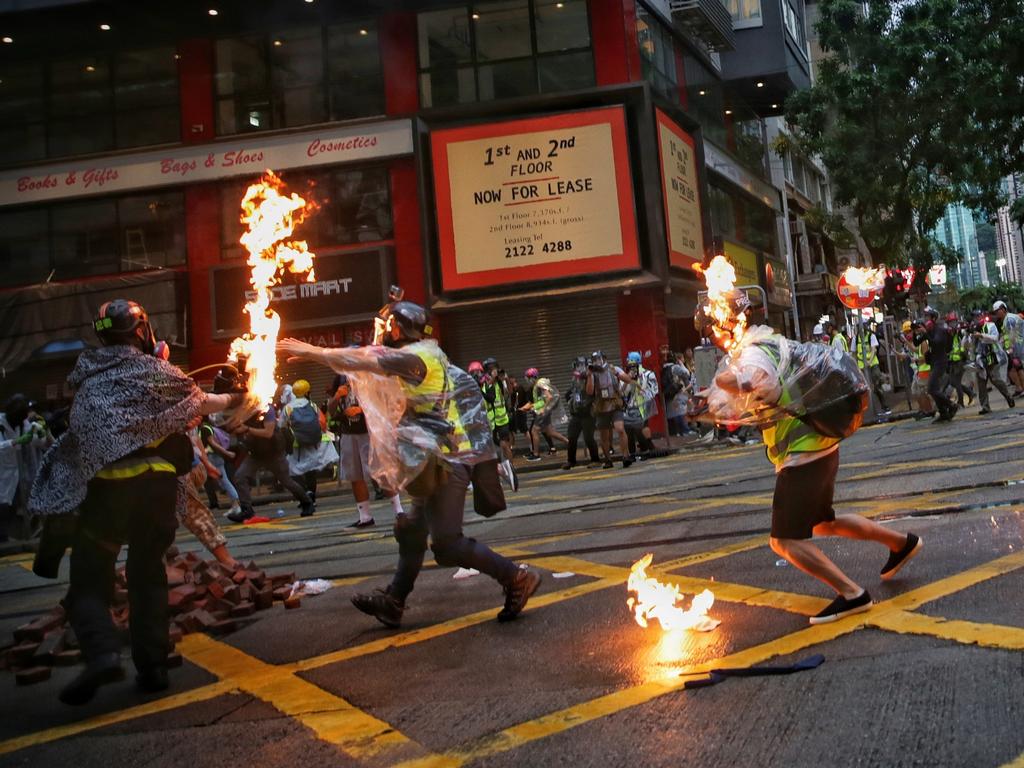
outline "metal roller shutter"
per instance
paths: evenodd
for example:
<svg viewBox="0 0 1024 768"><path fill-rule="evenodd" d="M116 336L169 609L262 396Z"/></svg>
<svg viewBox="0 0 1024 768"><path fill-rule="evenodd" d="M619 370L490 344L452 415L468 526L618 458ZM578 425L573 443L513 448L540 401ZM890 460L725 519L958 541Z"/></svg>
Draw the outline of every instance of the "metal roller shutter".
<svg viewBox="0 0 1024 768"><path fill-rule="evenodd" d="M306 379L310 384L310 398L320 406L327 398L326 391L336 375L334 370L320 364L305 362L290 364L281 359L278 364L277 379L280 384L291 384L298 379Z"/></svg>
<svg viewBox="0 0 1024 768"><path fill-rule="evenodd" d="M619 363L621 358L617 312L614 294L595 297L558 297L536 302L513 303L480 309L474 309L445 315L442 326L445 350L454 363L464 368L473 360L482 360L489 356L496 357L504 369L521 381L526 367L537 367L542 375L550 378L563 393L570 383L572 360L579 355L588 356L594 350L601 349L610 361Z"/></svg>

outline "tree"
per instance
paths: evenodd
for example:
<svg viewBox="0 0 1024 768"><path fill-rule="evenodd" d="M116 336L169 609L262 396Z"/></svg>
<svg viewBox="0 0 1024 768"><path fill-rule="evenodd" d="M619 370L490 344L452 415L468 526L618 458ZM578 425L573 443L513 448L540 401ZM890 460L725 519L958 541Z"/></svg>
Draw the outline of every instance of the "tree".
<svg viewBox="0 0 1024 768"><path fill-rule="evenodd" d="M974 309L980 309L987 313L996 300L1004 300L1010 308L1019 311L1024 311L1024 287L1017 283L1001 282L988 286L979 285L961 293L958 298L958 305L962 313L966 316Z"/></svg>
<svg viewBox="0 0 1024 768"><path fill-rule="evenodd" d="M1024 16L1015 0L822 0L817 30L822 47L829 54L818 69L817 83L810 89L793 93L787 101L786 115L793 128L794 149L819 156L828 167L837 203L849 207L875 263L908 264L927 269L937 258L948 259L928 236L951 203L959 201L984 210L996 210L1001 199L1000 178L1024 165L1022 117L1018 106L1024 102L1024 58L1019 41L1024 39Z"/></svg>

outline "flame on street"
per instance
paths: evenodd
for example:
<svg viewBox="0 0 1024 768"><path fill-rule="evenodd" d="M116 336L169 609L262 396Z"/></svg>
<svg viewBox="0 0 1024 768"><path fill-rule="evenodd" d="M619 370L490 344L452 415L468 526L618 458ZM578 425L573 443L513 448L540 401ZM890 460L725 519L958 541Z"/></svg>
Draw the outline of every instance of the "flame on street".
<svg viewBox="0 0 1024 768"><path fill-rule="evenodd" d="M247 249L251 283L256 295L244 308L250 319L250 331L231 343L230 361L245 363L248 391L259 399L262 410L269 405L276 391L276 343L281 321L277 312L270 308L273 287L280 283L285 270L297 274L305 274L307 282L314 282L313 257L305 241L291 239L295 229L316 206L294 193L286 194L284 182L268 169L260 181L249 186L242 200L240 221L247 227L239 242Z"/></svg>
<svg viewBox="0 0 1024 768"><path fill-rule="evenodd" d="M740 341L745 331L747 320L745 311L735 315L730 300L735 297L736 272L732 264L722 255L716 255L706 267L696 266L697 271L703 275L708 289L707 301L703 308L707 317L711 319L713 333L727 352Z"/></svg>
<svg viewBox="0 0 1024 768"><path fill-rule="evenodd" d="M653 560L653 554L648 554L632 565L627 583L627 590L633 594L627 599L627 606L632 610L636 623L646 628L651 620L657 620L662 628L667 631L691 629L702 631L710 631L719 625L720 621L706 616L714 602L714 595L708 588L694 597L688 610L682 606L685 597L677 586L660 582L646 573Z"/></svg>

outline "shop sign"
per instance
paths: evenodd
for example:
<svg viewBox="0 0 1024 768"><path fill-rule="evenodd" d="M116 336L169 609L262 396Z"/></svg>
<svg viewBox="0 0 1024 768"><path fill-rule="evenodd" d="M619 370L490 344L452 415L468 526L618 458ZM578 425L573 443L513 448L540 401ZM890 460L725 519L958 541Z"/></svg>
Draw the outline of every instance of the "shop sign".
<svg viewBox="0 0 1024 768"><path fill-rule="evenodd" d="M225 141L212 144L185 146L156 151L111 156L96 160L63 163L0 172L0 206L62 198L114 193L128 190L214 180L241 175L258 175L268 168L278 170L373 159L412 153L411 124L409 120L392 121L273 136Z"/></svg>
<svg viewBox="0 0 1024 768"><path fill-rule="evenodd" d="M772 259L766 259L765 266L765 287L769 302L781 306L792 307L792 295L789 272L787 267L783 262Z"/></svg>
<svg viewBox="0 0 1024 768"><path fill-rule="evenodd" d="M639 261L624 111L617 107L434 131L432 149L442 280L446 291L636 268Z"/></svg>
<svg viewBox="0 0 1024 768"><path fill-rule="evenodd" d="M736 286L747 286L760 285L759 272L757 254L730 241L724 241L724 254L726 258L733 266L736 272Z"/></svg>
<svg viewBox="0 0 1024 768"><path fill-rule="evenodd" d="M688 268L704 260L704 246L699 187L694 140L660 110L656 108L656 117L658 128L658 145L661 164L663 195L670 265Z"/></svg>
<svg viewBox="0 0 1024 768"><path fill-rule="evenodd" d="M318 328L360 321L373 316L386 301L391 276L389 248L317 256L315 260L315 280L311 282L302 281L299 277L287 276L281 285L274 287L271 305L281 316L283 330ZM247 324L243 306L255 296L249 284L249 269L243 264L219 267L211 270L211 292L214 338L229 338L239 335Z"/></svg>

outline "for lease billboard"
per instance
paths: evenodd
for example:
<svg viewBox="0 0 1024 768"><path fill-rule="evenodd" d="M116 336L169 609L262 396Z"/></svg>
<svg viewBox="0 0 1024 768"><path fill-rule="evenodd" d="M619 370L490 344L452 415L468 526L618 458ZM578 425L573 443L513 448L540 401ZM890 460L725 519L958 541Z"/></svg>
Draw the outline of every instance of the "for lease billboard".
<svg viewBox="0 0 1024 768"><path fill-rule="evenodd" d="M624 109L613 107L438 130L431 137L442 285L446 291L638 268L639 261Z"/></svg>

